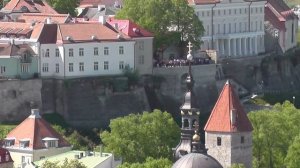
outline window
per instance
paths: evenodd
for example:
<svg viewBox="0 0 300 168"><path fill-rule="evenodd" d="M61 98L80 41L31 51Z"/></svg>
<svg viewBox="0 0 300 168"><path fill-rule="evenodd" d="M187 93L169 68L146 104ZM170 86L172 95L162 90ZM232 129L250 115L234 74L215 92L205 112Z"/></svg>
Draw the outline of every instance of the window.
<svg viewBox="0 0 300 168"><path fill-rule="evenodd" d="M29 147L29 140L23 140L21 141L20 142L20 146L21 148L25 148Z"/></svg>
<svg viewBox="0 0 300 168"><path fill-rule="evenodd" d="M0 70L0 74L2 74L6 72L6 67L5 66L1 66Z"/></svg>
<svg viewBox="0 0 300 168"><path fill-rule="evenodd" d="M84 71L84 64L85 63L81 62L79 64L79 71Z"/></svg>
<svg viewBox="0 0 300 168"><path fill-rule="evenodd" d="M218 15L220 15L220 10L218 10Z"/></svg>
<svg viewBox="0 0 300 168"><path fill-rule="evenodd" d="M7 152L5 156L5 161L8 162L9 160L9 156Z"/></svg>
<svg viewBox="0 0 300 168"><path fill-rule="evenodd" d="M138 58L138 63L140 64L144 64L144 55L140 55Z"/></svg>
<svg viewBox="0 0 300 168"><path fill-rule="evenodd" d="M29 71L29 64L21 64L21 73L28 73ZM44 72L44 71L43 70L43 72Z"/></svg>
<svg viewBox="0 0 300 168"><path fill-rule="evenodd" d="M239 14L242 14L242 9L239 9Z"/></svg>
<svg viewBox="0 0 300 168"><path fill-rule="evenodd" d="M229 15L231 15L231 9L229 9Z"/></svg>
<svg viewBox="0 0 300 168"><path fill-rule="evenodd" d="M94 54L95 56L99 55L98 47L95 47L94 50Z"/></svg>
<svg viewBox="0 0 300 168"><path fill-rule="evenodd" d="M202 16L203 18L205 14L203 10L202 12Z"/></svg>
<svg viewBox="0 0 300 168"><path fill-rule="evenodd" d="M210 12L208 10L207 12L207 16L210 16Z"/></svg>
<svg viewBox="0 0 300 168"><path fill-rule="evenodd" d="M206 34L209 35L209 25L207 25L206 28Z"/></svg>
<svg viewBox="0 0 300 168"><path fill-rule="evenodd" d="M110 62L106 61L104 63L104 70L108 70L109 68L109 63Z"/></svg>
<svg viewBox="0 0 300 168"><path fill-rule="evenodd" d="M49 54L49 49L46 49L45 56L45 57L49 57L50 53Z"/></svg>
<svg viewBox="0 0 300 168"><path fill-rule="evenodd" d="M226 10L224 10L224 15L226 15Z"/></svg>
<svg viewBox="0 0 300 168"><path fill-rule="evenodd" d="M48 72L49 70L49 64L47 63L43 63L42 68L42 72Z"/></svg>
<svg viewBox="0 0 300 168"><path fill-rule="evenodd" d="M263 30L263 25L262 27L263 23L262 25L263 21L261 21L260 24L260 30Z"/></svg>
<svg viewBox="0 0 300 168"><path fill-rule="evenodd" d="M73 57L74 56L73 51L73 49L69 49L69 57Z"/></svg>
<svg viewBox="0 0 300 168"><path fill-rule="evenodd" d="M229 25L229 33L231 33L231 23L229 23L228 27Z"/></svg>
<svg viewBox="0 0 300 168"><path fill-rule="evenodd" d="M124 61L120 61L119 64L119 69L122 70L124 69Z"/></svg>
<svg viewBox="0 0 300 168"><path fill-rule="evenodd" d="M98 69L98 62L94 62L94 70L97 71Z"/></svg>
<svg viewBox="0 0 300 168"><path fill-rule="evenodd" d="M55 51L56 58L57 57L61 56L60 55L58 47Z"/></svg>
<svg viewBox="0 0 300 168"><path fill-rule="evenodd" d="M124 47L123 46L119 46L119 54L122 55L124 54Z"/></svg>
<svg viewBox="0 0 300 168"><path fill-rule="evenodd" d="M69 72L73 72L73 63L69 63Z"/></svg>
<svg viewBox="0 0 300 168"><path fill-rule="evenodd" d="M55 140L50 140L46 143L48 143L48 148L50 148L57 147L56 143L57 145L57 141Z"/></svg>
<svg viewBox="0 0 300 168"><path fill-rule="evenodd" d="M55 66L56 72L57 73L59 73L59 66L58 62Z"/></svg>
<svg viewBox="0 0 300 168"><path fill-rule="evenodd" d="M221 137L217 137L217 146L221 146Z"/></svg>
<svg viewBox="0 0 300 168"><path fill-rule="evenodd" d="M22 156L21 160L23 164L24 162L25 164L25 156Z"/></svg>
<svg viewBox="0 0 300 168"><path fill-rule="evenodd" d="M239 32L243 31L242 30L242 24L243 23L239 22Z"/></svg>
<svg viewBox="0 0 300 168"><path fill-rule="evenodd" d="M226 22L223 26L224 35L226 32Z"/></svg>
<svg viewBox="0 0 300 168"><path fill-rule="evenodd" d="M244 136L241 136L241 143L243 144L245 141Z"/></svg>
<svg viewBox="0 0 300 168"><path fill-rule="evenodd" d="M245 29L243 30L247 31L247 22L245 22L244 25Z"/></svg>
<svg viewBox="0 0 300 168"><path fill-rule="evenodd" d="M15 140L13 139L6 139L5 141L5 145L6 147L13 146L15 142Z"/></svg>
<svg viewBox="0 0 300 168"><path fill-rule="evenodd" d="M79 56L84 56L84 49L83 48L79 48Z"/></svg>
<svg viewBox="0 0 300 168"><path fill-rule="evenodd" d="M104 47L104 55L109 55L109 48L108 47Z"/></svg>
<svg viewBox="0 0 300 168"><path fill-rule="evenodd" d="M263 13L263 8L260 8L260 13Z"/></svg>
<svg viewBox="0 0 300 168"><path fill-rule="evenodd" d="M140 50L144 50L144 41L141 41L137 44L139 44L139 48Z"/></svg>
<svg viewBox="0 0 300 168"><path fill-rule="evenodd" d="M220 33L220 24L218 24L218 29L217 33Z"/></svg>

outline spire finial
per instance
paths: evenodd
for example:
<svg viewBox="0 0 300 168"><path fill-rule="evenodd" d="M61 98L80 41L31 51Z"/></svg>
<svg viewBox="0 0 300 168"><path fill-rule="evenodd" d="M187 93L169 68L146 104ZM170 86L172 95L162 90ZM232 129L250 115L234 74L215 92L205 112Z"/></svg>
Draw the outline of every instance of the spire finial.
<svg viewBox="0 0 300 168"><path fill-rule="evenodd" d="M192 53L191 55L192 49L191 48L193 47L191 42L189 42L187 48L188 46L189 51L188 49L188 52L187 58L190 62L193 58Z"/></svg>

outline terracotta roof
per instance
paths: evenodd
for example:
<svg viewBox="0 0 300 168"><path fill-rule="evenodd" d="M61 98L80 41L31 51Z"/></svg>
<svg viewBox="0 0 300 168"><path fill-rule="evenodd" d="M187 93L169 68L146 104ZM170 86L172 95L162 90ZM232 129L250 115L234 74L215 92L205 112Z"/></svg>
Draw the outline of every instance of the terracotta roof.
<svg viewBox="0 0 300 168"><path fill-rule="evenodd" d="M268 0L266 5L264 9L269 8L272 13L281 21L283 21L282 17L283 18L286 20L295 19L297 18L297 17L294 13L290 7L288 7L286 3L282 0ZM268 18L265 19L268 20Z"/></svg>
<svg viewBox="0 0 300 168"><path fill-rule="evenodd" d="M68 43L81 42L102 41L116 41L125 40L129 40L131 39L127 36L123 35L121 39L119 38L119 34L116 32L110 29L106 26L99 23L76 23L72 24L58 24L57 37L57 43ZM94 40L93 38L94 35Z"/></svg>
<svg viewBox="0 0 300 168"><path fill-rule="evenodd" d="M39 13L23 13L18 19L23 21L27 23L37 22L40 23L46 23L46 20L49 19L50 19L52 23L65 23L72 18L67 14L57 14Z"/></svg>
<svg viewBox="0 0 300 168"><path fill-rule="evenodd" d="M8 150L0 147L0 165L3 164L11 162L13 162L13 161Z"/></svg>
<svg viewBox="0 0 300 168"><path fill-rule="evenodd" d="M284 31L286 30L285 25L285 21L286 21L284 17L283 17L273 8L271 4L266 4L265 9L265 19L271 23L274 27L280 30L284 30Z"/></svg>
<svg viewBox="0 0 300 168"><path fill-rule="evenodd" d="M34 52L28 44L21 44L17 45L5 43L1 43L3 44L0 44L0 58L4 56L6 57L8 56L12 57L10 56L23 56L23 53L27 52L28 53L32 54L32 55L36 54Z"/></svg>
<svg viewBox="0 0 300 168"><path fill-rule="evenodd" d="M36 110L38 109L32 109L32 114L21 123L6 136L7 139L15 139L14 147L19 148L20 144L20 140L29 140L29 148L32 149L41 149L46 148L44 143L43 140L45 138L57 138L58 140L58 147L67 147L71 145L58 133L43 119L41 117Z"/></svg>
<svg viewBox="0 0 300 168"><path fill-rule="evenodd" d="M116 24L119 32L120 31L125 34L132 38L135 37L153 37L154 35L150 32L144 29L140 26L129 20L121 20L110 18L106 21L113 27L116 28Z"/></svg>
<svg viewBox="0 0 300 168"><path fill-rule="evenodd" d="M78 6L83 7L91 7L99 5L114 6L116 0L80 0L80 5ZM117 0L120 5L122 5L122 1L124 0Z"/></svg>
<svg viewBox="0 0 300 168"><path fill-rule="evenodd" d="M204 129L205 131L222 132L245 132L252 131L253 129L251 123L246 114L240 102L238 97L234 92L233 86L231 85L229 81L227 81L213 109ZM231 110L232 112L233 110L235 115L231 115ZM234 116L236 117L231 117Z"/></svg>
<svg viewBox="0 0 300 168"><path fill-rule="evenodd" d="M38 13L44 13L53 14L57 14L57 12L44 0L34 0L36 1L28 0L10 0L12 1L8 2L2 10L4 11L17 12L23 12ZM22 11L22 8L27 10L24 10Z"/></svg>

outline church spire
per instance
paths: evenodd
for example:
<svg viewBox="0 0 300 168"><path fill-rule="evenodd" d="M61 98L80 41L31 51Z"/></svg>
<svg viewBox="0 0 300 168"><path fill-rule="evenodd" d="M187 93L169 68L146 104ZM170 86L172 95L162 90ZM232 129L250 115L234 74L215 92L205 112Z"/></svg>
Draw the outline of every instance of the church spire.
<svg viewBox="0 0 300 168"><path fill-rule="evenodd" d="M187 46L189 49L187 56L187 59L189 64L189 68L188 73L186 80L187 90L185 94L184 95L184 100L183 104L180 108L182 121L181 134L181 138L179 143L175 149L174 150L174 159L177 160L180 158L184 155L192 152L201 153L203 152L202 147L200 141L200 136L198 135L199 129L199 117L200 113L198 109L196 108L195 107L193 96L193 87L194 83L192 75L191 67L191 63L193 59L193 57L191 53L192 51L192 45L190 41Z"/></svg>

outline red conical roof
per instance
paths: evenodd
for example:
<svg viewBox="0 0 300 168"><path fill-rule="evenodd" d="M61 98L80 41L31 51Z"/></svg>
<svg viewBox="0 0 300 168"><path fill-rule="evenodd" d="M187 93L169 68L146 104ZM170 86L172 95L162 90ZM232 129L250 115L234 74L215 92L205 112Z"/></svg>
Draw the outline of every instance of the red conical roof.
<svg viewBox="0 0 300 168"><path fill-rule="evenodd" d="M15 139L14 147L18 147L20 146L19 141L22 140L29 140L29 148L34 149L41 149L46 148L46 147L43 141L44 138L53 138L58 139L58 147L63 147L72 146L58 133L43 119L42 119L37 110L38 109L34 109L31 111L33 111L31 115L15 128L7 135L7 139Z"/></svg>
<svg viewBox="0 0 300 168"><path fill-rule="evenodd" d="M239 100L239 99L235 93L233 88L229 81L227 81L223 88L223 89L216 103L206 124L204 129L207 133L207 131L220 132L248 132L253 130L252 124L251 123L246 114ZM233 120L232 118L231 111L233 110L235 114L235 116ZM235 121L233 124L231 120Z"/></svg>

